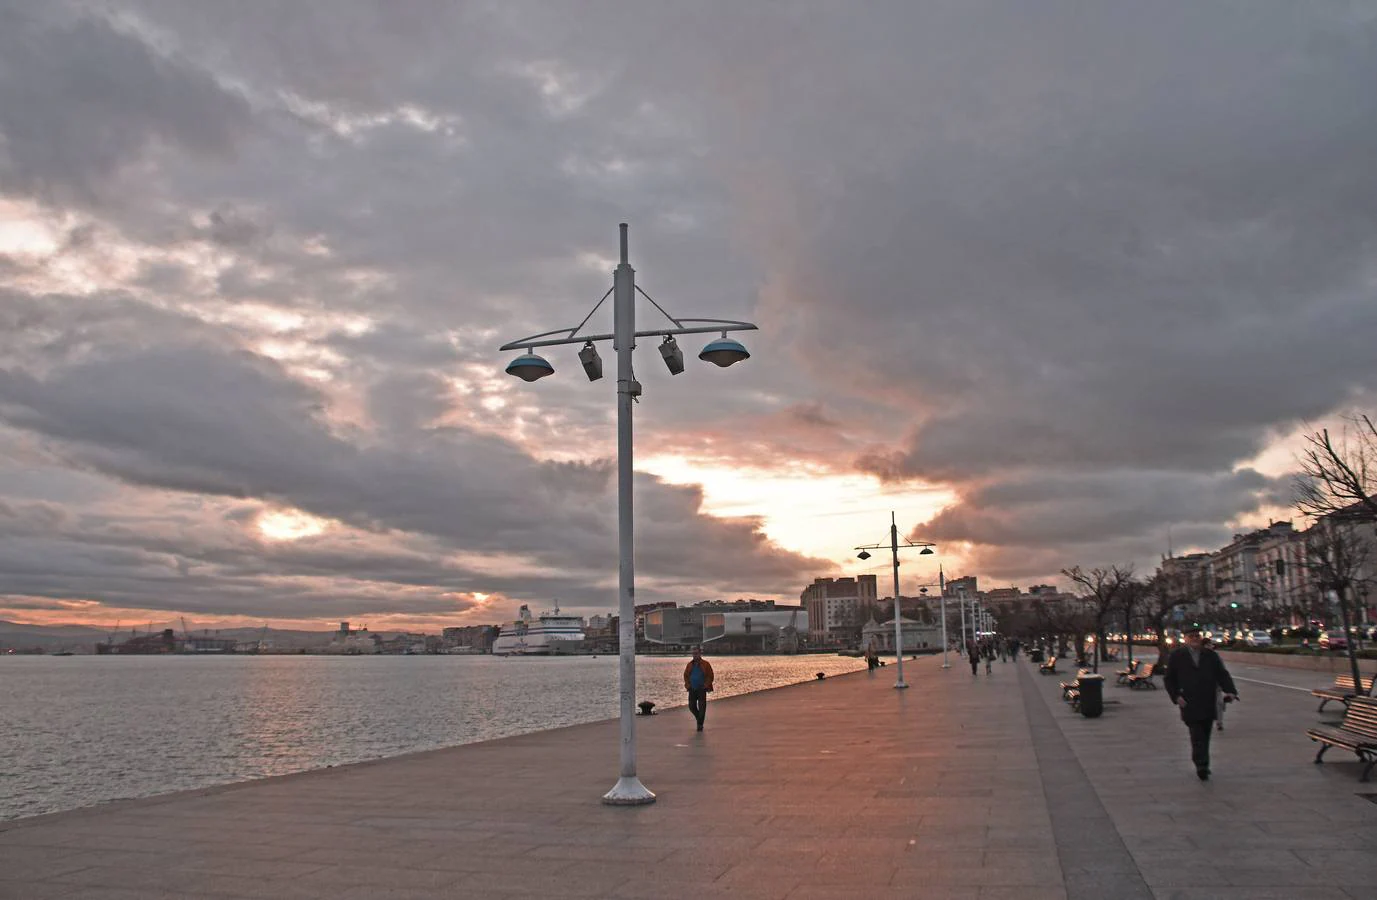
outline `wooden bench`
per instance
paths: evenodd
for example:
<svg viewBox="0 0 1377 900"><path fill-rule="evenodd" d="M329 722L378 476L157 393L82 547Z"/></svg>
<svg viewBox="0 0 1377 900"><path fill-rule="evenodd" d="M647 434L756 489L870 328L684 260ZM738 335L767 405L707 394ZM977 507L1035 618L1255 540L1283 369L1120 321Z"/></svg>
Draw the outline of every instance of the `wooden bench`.
<svg viewBox="0 0 1377 900"><path fill-rule="evenodd" d="M1091 674L1091 670L1087 668L1080 668L1076 674L1076 680L1073 681L1061 682L1059 686L1062 692L1062 697L1066 702L1070 703L1073 709L1077 709L1079 704L1080 686L1079 681L1081 676Z"/></svg>
<svg viewBox="0 0 1377 900"><path fill-rule="evenodd" d="M1327 703L1333 700L1342 702L1347 706L1351 698L1356 694L1371 695L1373 686L1373 677L1363 677L1361 681L1361 690L1354 691L1354 680L1352 675L1340 675L1335 678L1335 682L1332 688L1320 688L1311 691L1312 695L1322 699L1317 711L1323 711Z"/></svg>
<svg viewBox="0 0 1377 900"><path fill-rule="evenodd" d="M1311 740L1323 744L1313 761L1317 764L1321 763L1323 755L1330 747L1337 746L1355 753L1364 765L1360 780L1367 782L1373 768L1377 763L1377 697L1352 696L1348 702L1347 709L1343 722L1335 729L1311 729L1306 733Z"/></svg>
<svg viewBox="0 0 1377 900"><path fill-rule="evenodd" d="M1148 663L1137 672L1127 678L1125 682L1129 687L1134 689L1141 688L1157 689L1157 685L1153 680L1153 676L1157 667L1152 663Z"/></svg>
<svg viewBox="0 0 1377 900"><path fill-rule="evenodd" d="M1129 678L1137 673L1142 663L1141 659L1135 659L1129 663L1127 667L1116 672L1118 679L1117 683L1121 685L1128 683Z"/></svg>
<svg viewBox="0 0 1377 900"><path fill-rule="evenodd" d="M1049 674L1058 674L1056 670L1056 655L1049 655L1047 659L1039 667L1039 672L1044 675Z"/></svg>

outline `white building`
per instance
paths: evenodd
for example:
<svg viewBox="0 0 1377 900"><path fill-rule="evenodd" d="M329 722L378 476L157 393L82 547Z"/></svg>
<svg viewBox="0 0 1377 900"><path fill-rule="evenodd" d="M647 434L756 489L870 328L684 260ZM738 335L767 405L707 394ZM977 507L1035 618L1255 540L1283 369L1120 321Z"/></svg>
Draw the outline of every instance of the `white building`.
<svg viewBox="0 0 1377 900"><path fill-rule="evenodd" d="M902 652L907 653L922 650L941 650L941 633L940 626L923 623L900 617L900 631L903 643ZM862 649L870 647L881 653L893 653L895 645L895 628L893 619L880 623L872 619L862 627L861 645Z"/></svg>

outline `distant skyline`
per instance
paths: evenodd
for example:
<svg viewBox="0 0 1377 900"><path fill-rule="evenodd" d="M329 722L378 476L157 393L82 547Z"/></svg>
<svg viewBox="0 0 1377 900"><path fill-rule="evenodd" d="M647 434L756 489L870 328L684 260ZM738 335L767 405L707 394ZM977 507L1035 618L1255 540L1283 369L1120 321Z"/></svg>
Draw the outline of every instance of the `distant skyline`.
<svg viewBox="0 0 1377 900"><path fill-rule="evenodd" d="M1373 403L1377 209L1377 15L1362 5L1318 2L869 4L864 15L838 4L392 3L312 0L266 7L158 0L0 3L0 619L47 624L169 621L320 628L347 618L382 630L502 621L522 602L602 615L616 606L614 383L585 381L571 348L548 352L557 374L530 386L505 375L501 342L581 321L610 285L619 222L628 222L638 283L673 314L754 320L750 361L723 371L697 362L698 342L682 341L689 369L672 379L648 340L637 351L637 601L766 598L790 602L818 575L888 574L888 559L855 560L852 546L885 540L892 509L906 535L938 544L936 557L905 558L903 592L936 581L937 565L993 586L1057 582L1060 568L1133 563L1148 573L1165 550L1208 550L1288 512L1299 435Z"/></svg>

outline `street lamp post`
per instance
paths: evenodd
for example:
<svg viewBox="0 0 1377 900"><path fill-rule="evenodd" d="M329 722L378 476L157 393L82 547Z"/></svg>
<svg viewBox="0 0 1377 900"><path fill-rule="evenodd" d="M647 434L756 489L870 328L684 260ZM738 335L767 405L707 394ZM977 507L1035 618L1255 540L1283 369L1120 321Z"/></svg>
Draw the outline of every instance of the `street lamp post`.
<svg viewBox="0 0 1377 900"><path fill-rule="evenodd" d="M950 664L948 658L948 647L949 643L947 631L947 619L945 605L945 582L943 570L939 563L939 597L941 614L942 630L943 656L943 669L950 669Z"/></svg>
<svg viewBox="0 0 1377 900"><path fill-rule="evenodd" d="M964 587L958 588L958 597L960 609L962 633L962 652L968 652L968 643L966 621L966 593Z"/></svg>
<svg viewBox="0 0 1377 900"><path fill-rule="evenodd" d="M895 689L904 689L908 687L903 676L903 647L900 611L899 568L898 551L900 547L894 512L891 516L890 540L889 547L892 553L895 641L897 672ZM929 542L919 542L907 541L901 546L908 547L921 547L920 554L931 555L935 545ZM853 548L862 552L857 557L863 560L870 558L869 549L883 549L884 544L871 544Z"/></svg>
<svg viewBox="0 0 1377 900"><path fill-rule="evenodd" d="M708 343L698 357L723 368L750 357L741 343L727 337L728 332L757 329L753 323L714 319L679 319L671 316L635 284L634 271L628 261L628 225L620 226L620 262L614 272L613 286L578 326L534 335L504 344L499 350L526 350L506 367L507 372L531 383L555 371L552 365L533 351L538 347L583 343L578 356L590 381L602 378L602 363L593 344L611 339L616 354L617 394L619 625L620 768L618 781L602 799L609 805L640 805L654 802L656 796L639 781L636 769L635 720L635 660L633 502L633 403L643 390L634 376L632 352L637 337L664 336L659 349L672 375L683 372L683 356L673 336L721 332L721 337ZM635 331L635 300L638 292L660 310L675 327ZM582 335L578 333L610 294L613 298L614 331L610 334Z"/></svg>

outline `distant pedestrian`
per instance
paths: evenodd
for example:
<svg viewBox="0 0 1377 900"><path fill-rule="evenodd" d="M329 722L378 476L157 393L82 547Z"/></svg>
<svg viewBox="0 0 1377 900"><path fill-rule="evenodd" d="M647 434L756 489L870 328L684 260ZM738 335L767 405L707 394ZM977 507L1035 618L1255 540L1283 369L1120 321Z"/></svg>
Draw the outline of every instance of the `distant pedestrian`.
<svg viewBox="0 0 1377 900"><path fill-rule="evenodd" d="M706 712L707 694L713 690L713 682L714 676L711 664L702 657L701 647L694 647L691 659L684 671L684 681L688 696L688 706L697 723L697 731L703 731Z"/></svg>
<svg viewBox="0 0 1377 900"><path fill-rule="evenodd" d="M978 675L979 654L979 649L974 640L969 640L966 646L966 654L973 676Z"/></svg>
<svg viewBox="0 0 1377 900"><path fill-rule="evenodd" d="M985 660L985 673L988 675L992 674L992 664L995 654L994 644L987 643L984 654Z"/></svg>
<svg viewBox="0 0 1377 900"><path fill-rule="evenodd" d="M879 663L878 655L873 642L867 645L865 657L867 662L868 670L873 671L878 667Z"/></svg>
<svg viewBox="0 0 1377 900"><path fill-rule="evenodd" d="M1214 650L1205 647L1199 625L1191 625L1184 630L1185 645L1173 651L1168 660L1164 683L1169 697L1181 710L1181 718L1189 729L1193 761L1200 781L1208 780L1210 776L1209 748L1212 726L1216 719L1216 695L1221 692L1224 703L1239 699L1237 689L1221 658Z"/></svg>

